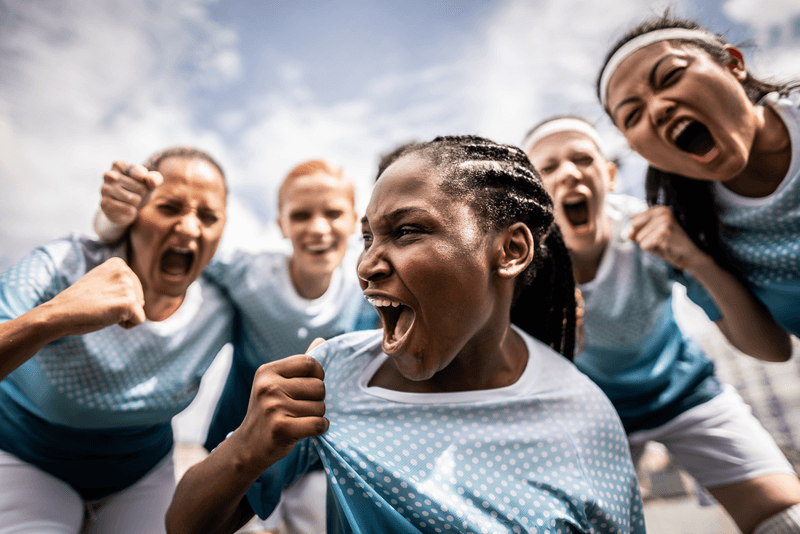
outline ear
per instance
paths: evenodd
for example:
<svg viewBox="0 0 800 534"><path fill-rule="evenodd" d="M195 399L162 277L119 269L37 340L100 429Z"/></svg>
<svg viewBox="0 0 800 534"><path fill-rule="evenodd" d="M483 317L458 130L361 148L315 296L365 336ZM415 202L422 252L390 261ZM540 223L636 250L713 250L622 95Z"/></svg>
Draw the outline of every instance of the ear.
<svg viewBox="0 0 800 534"><path fill-rule="evenodd" d="M535 250L535 241L528 226L520 221L508 227L498 236L500 248L497 258L496 271L501 278L512 279L520 275L532 261Z"/></svg>
<svg viewBox="0 0 800 534"><path fill-rule="evenodd" d="M731 60L727 66L738 80L742 82L747 78L747 72L745 62L742 52L736 47L727 43L723 48L730 54Z"/></svg>
<svg viewBox="0 0 800 534"><path fill-rule="evenodd" d="M276 221L279 227L284 238L289 238L289 236L287 232L288 229L284 227L284 218L282 213L279 213L278 217L277 217Z"/></svg>
<svg viewBox="0 0 800 534"><path fill-rule="evenodd" d="M351 217L352 221L348 220L347 235L349 236L355 233L355 232L358 227L359 219L354 206L350 213L347 216L349 220Z"/></svg>
<svg viewBox="0 0 800 534"><path fill-rule="evenodd" d="M616 181L617 167L615 163L611 161L608 161L608 188L607 186L608 191L615 191L617 183Z"/></svg>

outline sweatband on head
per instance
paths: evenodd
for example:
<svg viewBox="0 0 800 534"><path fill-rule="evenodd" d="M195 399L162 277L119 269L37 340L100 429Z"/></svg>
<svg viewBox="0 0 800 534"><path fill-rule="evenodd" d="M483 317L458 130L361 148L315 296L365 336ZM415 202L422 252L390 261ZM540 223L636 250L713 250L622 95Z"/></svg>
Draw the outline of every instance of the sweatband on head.
<svg viewBox="0 0 800 534"><path fill-rule="evenodd" d="M607 108L607 97L608 85L611 77L620 64L629 56L640 49L654 43L667 40L680 40L697 41L718 46L722 45L719 38L705 30L680 28L664 28L666 29L655 30L638 36L625 43L607 61L602 71L599 85L600 99L603 107Z"/></svg>
<svg viewBox="0 0 800 534"><path fill-rule="evenodd" d="M603 146L603 142L598 132L589 124L582 120L576 118L566 117L546 122L532 132L523 142L523 149L527 155L535 144L544 138L557 133L568 132L576 132L584 135L591 139L596 145L602 154L604 153Z"/></svg>

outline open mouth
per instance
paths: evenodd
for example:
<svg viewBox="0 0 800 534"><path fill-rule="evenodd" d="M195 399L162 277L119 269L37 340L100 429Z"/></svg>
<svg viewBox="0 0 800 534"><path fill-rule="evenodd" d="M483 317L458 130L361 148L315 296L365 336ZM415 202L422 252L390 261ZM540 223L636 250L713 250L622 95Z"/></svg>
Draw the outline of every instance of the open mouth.
<svg viewBox="0 0 800 534"><path fill-rule="evenodd" d="M329 244L323 244L309 245L304 248L309 254L314 255L323 255L334 250L336 247L336 243Z"/></svg>
<svg viewBox="0 0 800 534"><path fill-rule="evenodd" d="M401 343L409 331L415 319L415 313L411 308L400 303L389 299L374 297L366 297L369 302L375 307L381 318L384 331L383 349L387 354L391 354L397 351Z"/></svg>
<svg viewBox="0 0 800 534"><path fill-rule="evenodd" d="M564 213L570 224L575 227L580 227L586 225L589 219L588 214L588 204L586 198L562 203Z"/></svg>
<svg viewBox="0 0 800 534"><path fill-rule="evenodd" d="M188 249L170 248L161 256L161 270L168 275L173 276L183 276L188 274L194 261L195 257L194 253Z"/></svg>
<svg viewBox="0 0 800 534"><path fill-rule="evenodd" d="M711 152L715 146L715 142L708 128L703 124L697 121L686 119L677 124L671 135L676 146L683 151L699 156L705 156Z"/></svg>

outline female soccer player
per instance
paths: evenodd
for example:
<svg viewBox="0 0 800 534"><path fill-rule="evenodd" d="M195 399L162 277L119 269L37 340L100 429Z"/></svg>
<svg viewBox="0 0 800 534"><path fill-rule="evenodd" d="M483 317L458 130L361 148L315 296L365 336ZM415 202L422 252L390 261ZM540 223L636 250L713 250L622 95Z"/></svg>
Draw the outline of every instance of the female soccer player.
<svg viewBox="0 0 800 534"><path fill-rule="evenodd" d="M5 377L0 384L0 529L4 532L34 532L62 534L85 532L128 534L164 532L164 515L175 485L171 454L173 446L171 419L193 400L204 372L231 335L232 309L220 290L198 278L216 250L226 220L226 186L222 170L208 154L193 149L175 148L158 153L144 166L115 165L119 170L146 177L152 172L164 181L143 205L124 240L112 246L73 236L37 248L0 277L0 366Z"/></svg>
<svg viewBox="0 0 800 534"><path fill-rule="evenodd" d="M574 358L576 365L598 384L613 402L629 435L634 461L638 460L647 441L662 442L676 460L723 505L744 532L751 532L757 524L800 502L800 481L776 444L732 387L721 385L714 374L714 366L698 345L681 331L672 311L672 285L678 281L739 349L763 360L786 360L789 355L788 336L740 280L721 268L690 240L664 205L648 209L644 202L629 196L612 193L617 167L603 155L601 137L591 125L577 118L565 117L543 122L529 133L523 145L554 201L555 217L571 255L574 270L585 304L584 327L586 348ZM800 523L788 521L788 525L800 530Z"/></svg>
<svg viewBox="0 0 800 534"><path fill-rule="evenodd" d="M168 515L168 532L232 532L255 512L268 515L284 486L321 460L329 480L328 532L540 532L544 529L585 532L644 532L641 500L622 425L607 398L563 356L572 354L574 335L574 287L568 255L553 220L552 204L523 151L469 135L409 145L381 172L361 226L366 245L357 268L365 294L381 315L383 330L342 335L303 355L262 366L256 374L248 412L242 425L181 480ZM514 298L525 285L539 289L537 314L548 327L539 341L511 325L510 311Z"/></svg>
<svg viewBox="0 0 800 534"><path fill-rule="evenodd" d="M781 85L763 82L749 74L741 51L718 36L690 21L664 17L636 26L611 49L598 80L598 93L603 106L635 151L650 163L647 182L648 201L671 206L684 229L700 247L713 256L718 263L740 273L778 321L789 332L800 335L800 139L800 95L797 84Z"/></svg>

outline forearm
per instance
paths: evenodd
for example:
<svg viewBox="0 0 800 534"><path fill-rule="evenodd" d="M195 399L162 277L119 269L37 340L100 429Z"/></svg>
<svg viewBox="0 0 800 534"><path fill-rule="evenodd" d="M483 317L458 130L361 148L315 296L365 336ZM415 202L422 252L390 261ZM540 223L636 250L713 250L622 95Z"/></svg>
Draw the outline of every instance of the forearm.
<svg viewBox="0 0 800 534"><path fill-rule="evenodd" d="M731 344L742 352L760 360L776 362L787 361L791 355L791 342L788 334L774 319L766 308L740 280L709 258L687 270L707 291L722 314L722 318L715 322Z"/></svg>
<svg viewBox="0 0 800 534"><path fill-rule="evenodd" d="M32 357L48 343L63 336L60 325L60 318L50 308L49 304L43 304L21 316L0 324L0 380L4 379L12 372Z"/></svg>
<svg viewBox="0 0 800 534"><path fill-rule="evenodd" d="M223 441L209 456L189 469L179 482L166 515L167 534L221 534L233 533L244 525L254 514L245 499L245 494L262 473L257 469L253 469L247 461L239 460L232 437Z"/></svg>
<svg viewBox="0 0 800 534"><path fill-rule="evenodd" d="M114 243L118 241L124 236L127 229L127 226L120 225L113 222L107 217L103 211L98 211L95 216L93 225L99 241L106 243Z"/></svg>

